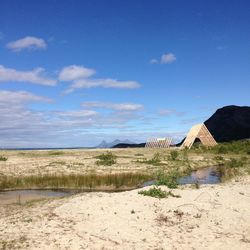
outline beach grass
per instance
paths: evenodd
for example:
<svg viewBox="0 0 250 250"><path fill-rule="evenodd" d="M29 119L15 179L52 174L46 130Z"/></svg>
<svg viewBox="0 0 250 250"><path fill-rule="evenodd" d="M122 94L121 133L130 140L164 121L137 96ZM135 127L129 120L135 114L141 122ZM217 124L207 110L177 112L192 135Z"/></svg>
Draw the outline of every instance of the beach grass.
<svg viewBox="0 0 250 250"><path fill-rule="evenodd" d="M43 189L47 188L56 189L80 189L109 188L125 188L138 187L144 182L153 178L150 175L141 173L121 173L117 174L109 174L99 175L95 174L77 175L52 175L32 176L14 177L0 176L0 189L28 189L39 188Z"/></svg>

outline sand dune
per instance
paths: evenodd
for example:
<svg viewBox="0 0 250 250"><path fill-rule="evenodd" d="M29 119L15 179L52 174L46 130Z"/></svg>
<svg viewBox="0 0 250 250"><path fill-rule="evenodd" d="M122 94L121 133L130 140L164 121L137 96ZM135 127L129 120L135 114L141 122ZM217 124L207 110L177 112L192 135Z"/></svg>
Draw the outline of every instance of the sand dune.
<svg viewBox="0 0 250 250"><path fill-rule="evenodd" d="M176 194L180 194L181 198L170 197L165 199L158 199L139 195L137 190L118 193L86 193L51 201L43 201L23 206L0 206L0 248L13 249L19 247L23 249L227 249L250 249L250 177L244 177L236 182L235 180L228 183L216 185L205 185L198 189L193 189L188 186L172 191Z"/></svg>

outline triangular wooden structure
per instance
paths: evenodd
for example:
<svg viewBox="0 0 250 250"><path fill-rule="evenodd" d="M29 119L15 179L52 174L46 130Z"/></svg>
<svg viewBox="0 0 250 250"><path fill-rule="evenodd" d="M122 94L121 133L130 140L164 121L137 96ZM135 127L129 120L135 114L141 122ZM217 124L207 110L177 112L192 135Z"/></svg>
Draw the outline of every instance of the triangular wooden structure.
<svg viewBox="0 0 250 250"><path fill-rule="evenodd" d="M192 146L196 138L200 139L201 143L206 146L213 146L217 144L215 140L205 125L206 124L197 124L192 127L188 133L186 138L181 146L181 148L185 148L185 147L190 149Z"/></svg>

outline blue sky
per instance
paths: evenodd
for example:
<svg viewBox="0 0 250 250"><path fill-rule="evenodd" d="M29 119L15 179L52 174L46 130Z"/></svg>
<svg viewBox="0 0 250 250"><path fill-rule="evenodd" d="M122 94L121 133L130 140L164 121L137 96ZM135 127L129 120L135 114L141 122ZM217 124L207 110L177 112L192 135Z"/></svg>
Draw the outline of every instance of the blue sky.
<svg viewBox="0 0 250 250"><path fill-rule="evenodd" d="M94 146L102 140L127 139L137 142L144 142L147 138L171 136L177 141L181 139L192 125L205 121L220 107L227 105L250 106L250 2L246 0L216 1L195 0L159 1L140 0L132 1L98 0L66 1L62 0L24 1L3 0L0 4L0 141L2 147L59 147Z"/></svg>

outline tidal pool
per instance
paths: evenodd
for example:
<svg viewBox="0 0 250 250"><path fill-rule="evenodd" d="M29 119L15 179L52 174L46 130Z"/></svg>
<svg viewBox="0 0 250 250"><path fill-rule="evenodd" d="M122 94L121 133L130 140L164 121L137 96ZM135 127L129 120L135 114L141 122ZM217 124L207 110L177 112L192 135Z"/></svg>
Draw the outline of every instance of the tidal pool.
<svg viewBox="0 0 250 250"><path fill-rule="evenodd" d="M192 171L190 175L185 176L178 179L178 183L181 185L188 184L193 184L197 183L200 184L213 184L220 183L221 181L221 173L218 168L219 167L206 167L208 168L204 168L194 171Z"/></svg>
<svg viewBox="0 0 250 250"><path fill-rule="evenodd" d="M46 198L55 198L64 197L72 194L72 192L67 192L48 190L16 190L14 191L4 191L0 192L0 205L15 204L13 203L20 204L24 204L31 201L38 200Z"/></svg>

